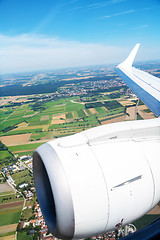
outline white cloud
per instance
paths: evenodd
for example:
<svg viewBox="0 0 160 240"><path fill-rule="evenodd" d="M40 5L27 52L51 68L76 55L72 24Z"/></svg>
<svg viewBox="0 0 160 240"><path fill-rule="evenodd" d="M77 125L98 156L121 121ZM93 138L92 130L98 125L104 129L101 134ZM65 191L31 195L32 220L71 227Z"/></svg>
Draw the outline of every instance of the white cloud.
<svg viewBox="0 0 160 240"><path fill-rule="evenodd" d="M142 25L134 27L133 29L141 29L148 28L150 26L146 24L144 25Z"/></svg>
<svg viewBox="0 0 160 240"><path fill-rule="evenodd" d="M102 17L101 18L101 19L114 17L117 16L124 15L132 13L133 13L136 11L133 9L125 11L124 11L110 15L109 15Z"/></svg>
<svg viewBox="0 0 160 240"><path fill-rule="evenodd" d="M110 63L118 61L119 52L123 53L123 50L116 47L100 45L101 44L86 44L78 42L66 41L59 40L58 38L48 37L40 35L31 35L22 35L9 37L9 36L0 35L0 43L1 47L0 52L0 73L11 72L27 71L48 69L52 69L68 67L89 65Z"/></svg>
<svg viewBox="0 0 160 240"><path fill-rule="evenodd" d="M49 70L61 68L82 66L103 64L118 63L122 61L129 53L132 47L133 46L124 47L110 46L99 44L88 44L72 41L65 41L61 40L56 37L49 37L41 35L34 35L24 34L26 35L12 36L8 36L0 35L0 74L4 73L21 72L39 70Z"/></svg>

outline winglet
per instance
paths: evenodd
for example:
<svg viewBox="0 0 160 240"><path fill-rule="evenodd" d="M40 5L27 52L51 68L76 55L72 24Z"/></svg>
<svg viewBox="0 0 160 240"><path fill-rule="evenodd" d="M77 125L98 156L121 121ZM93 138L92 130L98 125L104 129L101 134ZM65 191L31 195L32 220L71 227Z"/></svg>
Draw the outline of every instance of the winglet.
<svg viewBox="0 0 160 240"><path fill-rule="evenodd" d="M124 61L120 64L117 66L117 68L122 67L126 69L127 68L131 68L136 55L139 47L140 45L140 43L137 43L130 54L125 60L126 61Z"/></svg>
<svg viewBox="0 0 160 240"><path fill-rule="evenodd" d="M142 101L157 117L160 116L160 79L150 74L135 68L136 67L132 67L133 62L137 52L140 44L136 44L136 45L130 54L127 58L125 58L127 59L117 66L115 70L122 79L129 87Z"/></svg>

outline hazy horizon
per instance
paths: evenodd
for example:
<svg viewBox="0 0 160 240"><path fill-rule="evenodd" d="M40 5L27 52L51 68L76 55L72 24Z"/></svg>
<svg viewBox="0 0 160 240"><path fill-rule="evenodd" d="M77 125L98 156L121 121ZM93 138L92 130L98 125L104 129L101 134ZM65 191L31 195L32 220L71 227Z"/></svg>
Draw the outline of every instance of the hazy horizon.
<svg viewBox="0 0 160 240"><path fill-rule="evenodd" d="M98 2L97 0L74 0L66 1L62 0L53 2L49 0L44 2L36 0L24 2L17 0L14 1L8 0L6 1L0 1L0 19L3 23L0 27L0 42L1 46L0 53L0 74L37 71L41 70L58 69L96 65L113 64L119 63L126 58L136 43L140 42L140 48L136 57L135 61L155 61L160 59L160 29L159 25L160 19L160 2L157 0L150 1L150 0L135 1L125 0L111 0Z"/></svg>

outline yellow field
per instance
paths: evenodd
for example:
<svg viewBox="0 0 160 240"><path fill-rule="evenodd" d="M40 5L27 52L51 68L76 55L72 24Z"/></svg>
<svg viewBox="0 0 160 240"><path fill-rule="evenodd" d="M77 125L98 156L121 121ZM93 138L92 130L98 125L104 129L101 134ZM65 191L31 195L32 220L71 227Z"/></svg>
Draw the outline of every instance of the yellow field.
<svg viewBox="0 0 160 240"><path fill-rule="evenodd" d="M59 119L55 119L53 120L52 120L51 124L58 124L65 123L67 121Z"/></svg>
<svg viewBox="0 0 160 240"><path fill-rule="evenodd" d="M16 224L12 224L3 226L0 226L0 233L3 234L4 233L16 231L17 226L17 222Z"/></svg>
<svg viewBox="0 0 160 240"><path fill-rule="evenodd" d="M125 120L135 120L135 111L136 107L135 106L133 107L127 108L127 111L126 112L130 115L126 115Z"/></svg>
<svg viewBox="0 0 160 240"><path fill-rule="evenodd" d="M13 135L0 137L0 141L7 146L22 144L28 142L30 138L31 134L32 133L29 133L25 134Z"/></svg>
<svg viewBox="0 0 160 240"><path fill-rule="evenodd" d="M21 123L17 125L19 127L16 129L20 130L19 129L28 127L28 123L24 122Z"/></svg>
<svg viewBox="0 0 160 240"><path fill-rule="evenodd" d="M15 240L15 235L9 235L11 236L0 237L0 240Z"/></svg>
<svg viewBox="0 0 160 240"><path fill-rule="evenodd" d="M66 117L65 113L60 113L62 114L53 114L52 116L52 120L51 124L59 124L67 122L66 121Z"/></svg>
<svg viewBox="0 0 160 240"><path fill-rule="evenodd" d="M48 131L48 129L50 125L43 125L42 131Z"/></svg>
<svg viewBox="0 0 160 240"><path fill-rule="evenodd" d="M150 119L155 118L154 114L152 113L153 112L147 113L142 110L149 109L144 105L140 105L142 106L138 106L138 112L143 119Z"/></svg>
<svg viewBox="0 0 160 240"><path fill-rule="evenodd" d="M123 101L117 101L123 106L125 106L134 105L135 103L131 101L127 100Z"/></svg>
<svg viewBox="0 0 160 240"><path fill-rule="evenodd" d="M98 113L95 108L89 108L89 111L93 114L98 114Z"/></svg>
<svg viewBox="0 0 160 240"><path fill-rule="evenodd" d="M52 120L56 120L61 119L61 118L66 119L66 117L65 113L61 113L63 114L56 114L52 115Z"/></svg>
<svg viewBox="0 0 160 240"><path fill-rule="evenodd" d="M36 125L34 126L30 126L20 127L16 128L16 131L23 130L29 130L41 128L46 125ZM12 131L14 131L13 129Z"/></svg>
<svg viewBox="0 0 160 240"><path fill-rule="evenodd" d="M83 110L87 117L88 116L89 116L86 110L84 108Z"/></svg>
<svg viewBox="0 0 160 240"><path fill-rule="evenodd" d="M4 105L8 103L9 102L22 102L22 99L24 103L26 101L29 99L27 97L21 96L8 96L10 97L5 97L1 98L0 103L0 105Z"/></svg>
<svg viewBox="0 0 160 240"><path fill-rule="evenodd" d="M75 119L76 118L75 115L74 111L72 111L73 118Z"/></svg>
<svg viewBox="0 0 160 240"><path fill-rule="evenodd" d="M121 116L107 120L102 122L101 124L103 125L111 123L120 122L124 121L125 115Z"/></svg>

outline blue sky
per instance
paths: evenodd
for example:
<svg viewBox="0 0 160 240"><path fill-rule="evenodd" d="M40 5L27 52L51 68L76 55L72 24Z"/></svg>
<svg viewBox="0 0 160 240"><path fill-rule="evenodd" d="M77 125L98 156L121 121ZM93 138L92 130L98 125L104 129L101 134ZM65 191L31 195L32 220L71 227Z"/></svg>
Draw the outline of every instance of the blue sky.
<svg viewBox="0 0 160 240"><path fill-rule="evenodd" d="M73 0L20 0L0 0L0 73L17 72L59 68L112 63L118 63L124 59L137 42L140 42L141 44L136 60L152 60L160 59L160 0Z"/></svg>

